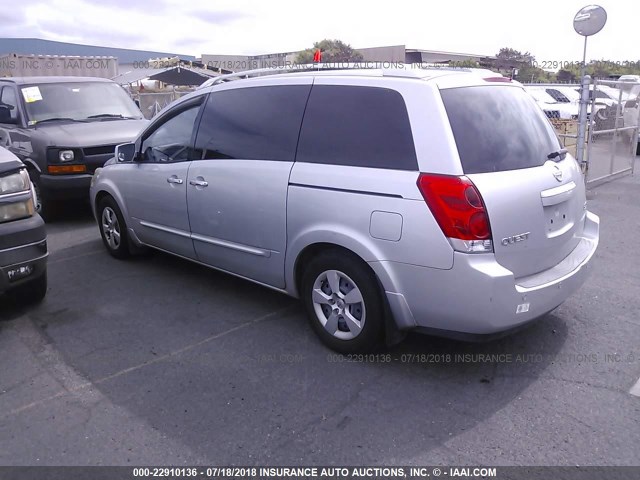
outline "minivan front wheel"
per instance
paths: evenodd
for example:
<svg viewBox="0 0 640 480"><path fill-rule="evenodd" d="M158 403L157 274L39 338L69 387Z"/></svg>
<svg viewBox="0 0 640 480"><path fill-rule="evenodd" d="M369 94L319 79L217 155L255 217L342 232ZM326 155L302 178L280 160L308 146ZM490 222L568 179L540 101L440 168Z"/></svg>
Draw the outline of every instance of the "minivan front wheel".
<svg viewBox="0 0 640 480"><path fill-rule="evenodd" d="M384 307L375 277L366 264L352 256L336 252L325 252L312 259L304 272L301 284L304 303L313 329L325 344L334 350L344 353L360 353L374 350L381 343L384 324Z"/></svg>
<svg viewBox="0 0 640 480"><path fill-rule="evenodd" d="M99 204L98 211L98 217L101 236L104 244L109 253L116 258L122 259L127 258L130 254L126 226L121 212L113 198L108 196L102 199Z"/></svg>

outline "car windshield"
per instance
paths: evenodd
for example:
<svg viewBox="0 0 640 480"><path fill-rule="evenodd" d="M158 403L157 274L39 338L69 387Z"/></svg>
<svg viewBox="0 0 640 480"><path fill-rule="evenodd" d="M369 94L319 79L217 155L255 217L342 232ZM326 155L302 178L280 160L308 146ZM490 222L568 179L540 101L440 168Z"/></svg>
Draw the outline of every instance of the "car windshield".
<svg viewBox="0 0 640 480"><path fill-rule="evenodd" d="M535 89L527 89L527 92L537 101L542 103L546 103L553 104L558 103L554 98L543 90Z"/></svg>
<svg viewBox="0 0 640 480"><path fill-rule="evenodd" d="M115 83L101 82L65 82L61 83L47 83L36 85L28 85L20 88L25 102L29 124L33 125L46 120L60 119L80 121L85 121L89 119L102 120L112 118L142 118L141 113L135 104L121 87Z"/></svg>
<svg viewBox="0 0 640 480"><path fill-rule="evenodd" d="M576 102L580 100L580 96L579 92L576 91L571 88L555 88L553 89L557 91L573 102Z"/></svg>

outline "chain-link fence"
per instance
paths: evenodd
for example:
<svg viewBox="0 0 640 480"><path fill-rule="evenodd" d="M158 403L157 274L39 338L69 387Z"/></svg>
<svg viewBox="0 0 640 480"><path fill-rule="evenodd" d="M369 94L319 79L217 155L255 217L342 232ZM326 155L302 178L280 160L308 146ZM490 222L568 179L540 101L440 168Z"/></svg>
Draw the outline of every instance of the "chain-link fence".
<svg viewBox="0 0 640 480"><path fill-rule="evenodd" d="M587 185L593 186L633 172L635 158L638 153L640 113L639 103L640 89L640 83L603 80L594 80L590 86L589 122L586 151L587 171Z"/></svg>
<svg viewBox="0 0 640 480"><path fill-rule="evenodd" d="M138 93L133 98L138 104L145 118L150 119L175 100L189 93L189 91L168 91L170 92L147 93Z"/></svg>

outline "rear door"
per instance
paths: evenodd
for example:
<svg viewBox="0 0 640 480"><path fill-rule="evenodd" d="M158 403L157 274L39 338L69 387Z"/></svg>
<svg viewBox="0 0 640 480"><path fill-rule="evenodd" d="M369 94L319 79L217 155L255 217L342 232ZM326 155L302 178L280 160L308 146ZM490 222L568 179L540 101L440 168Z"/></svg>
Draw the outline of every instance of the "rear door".
<svg viewBox="0 0 640 480"><path fill-rule="evenodd" d="M553 156L561 147L552 126L531 98L519 86L493 85L442 89L441 93L456 142L464 172L477 187L485 203L490 221L496 260L518 278L544 271L556 265L578 245L583 230L586 213L586 203L584 181L577 163L570 155Z"/></svg>
<svg viewBox="0 0 640 480"><path fill-rule="evenodd" d="M191 232L197 257L201 262L280 288L284 288L284 262L286 245L287 195L289 178L294 159L302 118L312 82L310 79L279 79L278 84L228 88L212 92L206 103L196 140L196 151L199 159L192 162L188 175L187 195Z"/></svg>

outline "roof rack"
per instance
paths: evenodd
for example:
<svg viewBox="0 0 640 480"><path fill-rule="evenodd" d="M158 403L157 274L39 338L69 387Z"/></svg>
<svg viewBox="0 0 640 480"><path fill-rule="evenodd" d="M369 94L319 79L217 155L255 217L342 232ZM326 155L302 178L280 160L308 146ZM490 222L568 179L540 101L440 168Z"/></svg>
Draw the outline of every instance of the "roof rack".
<svg viewBox="0 0 640 480"><path fill-rule="evenodd" d="M198 88L202 88L233 80L244 79L270 75L298 72L337 70L344 70L354 68L353 65L358 65L351 63L342 63L340 67L331 67L330 64L305 64L286 66L279 66L242 71L221 75L208 80Z"/></svg>
<svg viewBox="0 0 640 480"><path fill-rule="evenodd" d="M433 71L446 71L471 72L472 70L468 68L464 68L443 66L399 68L389 68L390 62L371 62L359 63L337 62L335 63L327 63L305 64L264 68L236 72L217 76L206 81L198 88L203 88L234 80L253 78L262 76L302 72L340 71L359 70L381 70L383 76L414 78L420 78L425 76L420 73L426 70ZM406 66L411 64L402 64Z"/></svg>

